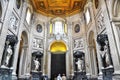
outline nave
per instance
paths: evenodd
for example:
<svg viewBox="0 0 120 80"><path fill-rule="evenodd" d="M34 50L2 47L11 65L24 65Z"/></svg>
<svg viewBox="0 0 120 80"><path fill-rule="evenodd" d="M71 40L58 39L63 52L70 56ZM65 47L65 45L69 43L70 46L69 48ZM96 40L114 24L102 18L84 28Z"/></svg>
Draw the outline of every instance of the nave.
<svg viewBox="0 0 120 80"><path fill-rule="evenodd" d="M64 78L61 80L120 80L120 0L0 0L0 58L0 80L55 80L58 78Z"/></svg>

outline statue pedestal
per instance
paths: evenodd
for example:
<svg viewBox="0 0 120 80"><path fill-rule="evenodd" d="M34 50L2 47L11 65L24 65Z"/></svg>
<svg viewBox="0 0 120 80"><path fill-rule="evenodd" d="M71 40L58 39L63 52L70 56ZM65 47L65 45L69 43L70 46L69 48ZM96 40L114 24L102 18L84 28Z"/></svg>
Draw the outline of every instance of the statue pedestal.
<svg viewBox="0 0 120 80"><path fill-rule="evenodd" d="M12 72L13 70L9 68L0 68L0 80L12 80Z"/></svg>
<svg viewBox="0 0 120 80"><path fill-rule="evenodd" d="M37 71L33 71L31 72L32 78L32 80L42 80L42 72Z"/></svg>
<svg viewBox="0 0 120 80"><path fill-rule="evenodd" d="M110 67L102 69L103 75L103 80L112 80L113 73L114 71L113 67Z"/></svg>
<svg viewBox="0 0 120 80"><path fill-rule="evenodd" d="M74 72L74 79L72 80L87 80L86 72Z"/></svg>

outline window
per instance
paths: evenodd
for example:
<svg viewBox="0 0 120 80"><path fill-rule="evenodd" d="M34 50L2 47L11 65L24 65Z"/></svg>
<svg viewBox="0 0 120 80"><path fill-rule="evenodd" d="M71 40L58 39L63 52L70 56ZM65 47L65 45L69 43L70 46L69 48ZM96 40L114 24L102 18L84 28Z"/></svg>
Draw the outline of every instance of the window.
<svg viewBox="0 0 120 80"><path fill-rule="evenodd" d="M65 20L62 19L62 20L58 18L56 19L55 19L50 22L49 29L49 34L54 35L60 34L61 35L62 34L63 35L67 34L67 23L66 25Z"/></svg>
<svg viewBox="0 0 120 80"><path fill-rule="evenodd" d="M53 30L52 26L53 28L52 24L53 23L50 24L49 33L52 34L52 28Z"/></svg>
<svg viewBox="0 0 120 80"><path fill-rule="evenodd" d="M88 24L90 21L90 13L88 8L85 13L86 24Z"/></svg>
<svg viewBox="0 0 120 80"><path fill-rule="evenodd" d="M94 4L95 2L95 8L97 9L99 5L99 0L95 0Z"/></svg>
<svg viewBox="0 0 120 80"><path fill-rule="evenodd" d="M61 21L56 21L54 25L54 33L57 34L63 34L63 25Z"/></svg>
<svg viewBox="0 0 120 80"><path fill-rule="evenodd" d="M27 10L26 20L29 25L30 23L31 17L31 13L29 7Z"/></svg>
<svg viewBox="0 0 120 80"><path fill-rule="evenodd" d="M67 33L67 24L65 24L64 27L64 33L68 34Z"/></svg>

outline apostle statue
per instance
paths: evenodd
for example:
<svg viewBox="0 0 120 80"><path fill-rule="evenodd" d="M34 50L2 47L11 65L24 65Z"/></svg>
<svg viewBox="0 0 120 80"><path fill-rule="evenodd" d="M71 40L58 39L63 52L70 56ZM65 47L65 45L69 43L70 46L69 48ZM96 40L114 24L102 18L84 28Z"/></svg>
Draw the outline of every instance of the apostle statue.
<svg viewBox="0 0 120 80"><path fill-rule="evenodd" d="M38 71L40 65L40 61L39 63L38 58L37 57L34 61L35 67L35 69L33 70Z"/></svg>
<svg viewBox="0 0 120 80"><path fill-rule="evenodd" d="M99 34L97 37L97 42L99 46L100 50L100 54L102 62L104 68L109 67L113 65L112 62L111 54L109 44L108 38L107 34Z"/></svg>
<svg viewBox="0 0 120 80"><path fill-rule="evenodd" d="M106 40L106 45L104 47L102 51L101 49L101 54L100 52L103 64L103 67L107 67L110 66L110 60L108 50L108 42Z"/></svg>
<svg viewBox="0 0 120 80"><path fill-rule="evenodd" d="M82 71L83 69L83 59L82 61L79 57L77 63L76 61L77 67L78 72L79 71Z"/></svg>
<svg viewBox="0 0 120 80"><path fill-rule="evenodd" d="M12 54L13 54L13 52L11 48L12 48L11 45L8 45L6 57L5 65L8 66L9 62L10 59Z"/></svg>

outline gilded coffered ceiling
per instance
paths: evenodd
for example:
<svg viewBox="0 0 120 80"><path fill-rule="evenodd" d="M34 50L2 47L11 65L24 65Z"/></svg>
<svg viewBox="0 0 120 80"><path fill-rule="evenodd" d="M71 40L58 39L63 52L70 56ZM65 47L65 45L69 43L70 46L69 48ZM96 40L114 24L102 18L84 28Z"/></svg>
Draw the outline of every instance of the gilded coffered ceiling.
<svg viewBox="0 0 120 80"><path fill-rule="evenodd" d="M83 10L84 8L84 6L87 1L88 0L31 0L32 2L32 4L36 12L37 11L39 13L43 14L47 16L66 16L75 14Z"/></svg>

